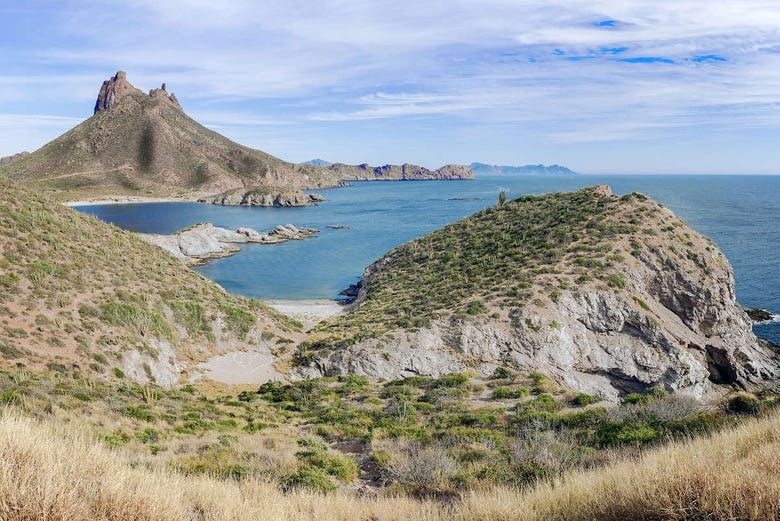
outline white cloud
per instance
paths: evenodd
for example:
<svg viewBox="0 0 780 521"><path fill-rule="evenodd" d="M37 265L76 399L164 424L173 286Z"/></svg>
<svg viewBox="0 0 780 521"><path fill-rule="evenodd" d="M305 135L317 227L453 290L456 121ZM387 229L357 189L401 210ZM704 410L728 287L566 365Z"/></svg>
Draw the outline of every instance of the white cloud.
<svg viewBox="0 0 780 521"><path fill-rule="evenodd" d="M731 128L777 127L780 98L780 14L776 0L685 0L658 2L611 0L461 0L418 2L403 0L352 0L286 1L131 0L107 9L97 0L73 0L68 8L50 12L51 44L18 48L9 59L35 70L26 73L0 76L0 110L34 100L54 114L57 101L85 103L95 95L100 80L118 68L125 68L136 85L147 90L165 80L192 114L217 127L267 127L279 122L289 125L325 124L446 117L449 125L513 125L555 143L657 138L666 131L688 127ZM662 57L676 63L625 63L621 57ZM690 60L697 55L722 55L726 61L696 63ZM29 119L19 123L45 132L40 121ZM624 53L601 53L600 48L627 47ZM616 20L616 28L594 26L594 22ZM47 76L46 69L75 71ZM591 54L593 58L581 61L567 59ZM55 97L50 82L58 82Z"/></svg>

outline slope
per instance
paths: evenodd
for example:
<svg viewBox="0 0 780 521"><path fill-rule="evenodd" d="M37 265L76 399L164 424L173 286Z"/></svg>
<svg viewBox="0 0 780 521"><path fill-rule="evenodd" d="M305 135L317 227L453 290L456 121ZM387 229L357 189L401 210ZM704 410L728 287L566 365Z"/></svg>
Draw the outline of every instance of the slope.
<svg viewBox="0 0 780 521"><path fill-rule="evenodd" d="M173 94L168 94L165 85L146 94L131 85L121 71L104 83L99 94L94 115L38 150L9 162L0 168L0 173L16 180L30 183L35 187L57 191L65 197L91 197L105 195L186 196L217 193L231 189L264 186L291 189L336 186L333 175L326 170L286 162L264 152L240 145L201 125L186 114Z"/></svg>
<svg viewBox="0 0 780 521"><path fill-rule="evenodd" d="M219 353L250 349L270 351L295 337L297 326L260 302L231 296L166 253L132 234L70 209L0 177L0 363L5 367L16 365L109 377L125 375L135 380L170 385L194 375L196 365Z"/></svg>

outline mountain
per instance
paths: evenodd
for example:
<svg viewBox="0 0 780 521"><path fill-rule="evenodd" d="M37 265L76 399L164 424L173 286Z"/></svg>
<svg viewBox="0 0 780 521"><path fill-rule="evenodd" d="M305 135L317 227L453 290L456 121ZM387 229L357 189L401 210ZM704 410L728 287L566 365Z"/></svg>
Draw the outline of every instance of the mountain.
<svg viewBox="0 0 780 521"><path fill-rule="evenodd" d="M334 163L323 169L331 172L340 179L349 181L353 180L357 181L366 180L372 181L377 180L456 180L473 179L474 174L468 166L449 164L435 170L431 170L414 164L393 165L387 165L376 167L367 164L351 165L340 163Z"/></svg>
<svg viewBox="0 0 780 521"><path fill-rule="evenodd" d="M295 324L258 301L232 296L171 256L133 234L66 207L0 176L0 316L4 325L0 330L0 370L23 364L26 368L113 378L118 375L137 381L153 381L161 385L171 385L198 375L204 363L221 354L250 350L271 357L277 341L291 342L301 337Z"/></svg>
<svg viewBox="0 0 780 521"><path fill-rule="evenodd" d="M486 375L504 364L523 370L540 371L566 387L612 399L658 386L698 397L718 392L719 385L758 389L776 384L780 374L779 354L754 336L749 318L736 303L733 274L726 259L713 242L695 232L670 211L639 193L617 197L604 185L575 192L522 197L481 212L393 250L366 269L356 303L349 313L319 327L308 339L299 370L302 375L355 373L390 379L417 374L434 376L470 368Z"/></svg>
<svg viewBox="0 0 780 521"><path fill-rule="evenodd" d="M36 151L1 166L0 173L39 188L55 190L69 197L87 197L105 195L132 195L165 196L223 192L227 190L260 186L293 189L333 186L337 184L330 172L309 166L289 163L264 152L240 145L201 125L186 114L173 93L169 94L165 84L147 94L132 86L124 72L120 71L101 85L96 102L93 116Z"/></svg>
<svg viewBox="0 0 780 521"><path fill-rule="evenodd" d="M332 165L332 163L322 159L311 159L313 160L306 161L301 164L321 167L327 167Z"/></svg>
<svg viewBox="0 0 780 521"><path fill-rule="evenodd" d="M470 166L474 173L479 175L484 174L540 175L560 176L567 175L577 175L577 173L561 165L549 165L551 166L540 165L508 166L502 165L492 165L483 163L473 162Z"/></svg>

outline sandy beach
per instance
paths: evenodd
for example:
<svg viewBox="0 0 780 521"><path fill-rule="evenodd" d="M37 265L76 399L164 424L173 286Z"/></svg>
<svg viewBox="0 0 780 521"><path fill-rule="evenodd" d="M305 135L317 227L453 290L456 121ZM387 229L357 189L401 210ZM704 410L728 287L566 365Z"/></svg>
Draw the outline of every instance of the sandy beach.
<svg viewBox="0 0 780 521"><path fill-rule="evenodd" d="M139 196L108 196L97 199L92 199L76 201L68 201L63 204L69 207L107 205L119 205L128 204L151 203L186 202L196 202L198 198L194 196L190 197L168 198L149 197Z"/></svg>
<svg viewBox="0 0 780 521"><path fill-rule="evenodd" d="M265 302L278 311L295 319L301 321L306 329L310 329L315 325L325 319L346 312L347 306L333 300L275 300Z"/></svg>

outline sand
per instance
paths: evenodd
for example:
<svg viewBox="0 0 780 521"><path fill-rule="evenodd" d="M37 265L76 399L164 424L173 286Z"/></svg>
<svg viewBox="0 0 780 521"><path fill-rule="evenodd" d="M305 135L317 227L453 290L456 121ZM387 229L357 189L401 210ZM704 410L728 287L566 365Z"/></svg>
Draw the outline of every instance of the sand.
<svg viewBox="0 0 780 521"><path fill-rule="evenodd" d="M330 317L344 313L347 309L345 305L333 300L277 300L273 301L265 301L273 308L282 313L302 322L304 326L307 330L312 328L318 323Z"/></svg>

